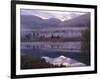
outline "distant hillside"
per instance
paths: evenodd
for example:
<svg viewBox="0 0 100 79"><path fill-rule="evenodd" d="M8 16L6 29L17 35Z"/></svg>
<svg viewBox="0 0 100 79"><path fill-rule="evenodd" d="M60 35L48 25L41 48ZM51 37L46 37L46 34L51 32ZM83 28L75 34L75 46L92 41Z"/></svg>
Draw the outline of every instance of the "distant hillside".
<svg viewBox="0 0 100 79"><path fill-rule="evenodd" d="M84 14L86 15L82 15L78 17L74 18L70 20L66 20L63 22L59 24L59 26L64 27L74 27L79 26L77 27L82 27L87 26L85 27L90 26L90 14Z"/></svg>
<svg viewBox="0 0 100 79"><path fill-rule="evenodd" d="M40 28L41 30L41 28L56 27L74 27L78 26L79 27L90 26L90 14L84 14L86 15L82 15L78 17L74 18L70 20L68 20L62 21L56 18L44 19L41 18L37 16L31 15L21 15L21 28L24 29L29 29Z"/></svg>
<svg viewBox="0 0 100 79"><path fill-rule="evenodd" d="M43 22L43 19L40 18L36 16L30 15L21 15L21 28L24 29L30 29L35 28L32 26L39 27L40 27Z"/></svg>
<svg viewBox="0 0 100 79"><path fill-rule="evenodd" d="M28 29L41 28L51 27L55 27L58 26L59 22L60 23L62 22L58 19L54 18L47 19L43 19L39 17L31 15L21 15L21 28L24 29Z"/></svg>

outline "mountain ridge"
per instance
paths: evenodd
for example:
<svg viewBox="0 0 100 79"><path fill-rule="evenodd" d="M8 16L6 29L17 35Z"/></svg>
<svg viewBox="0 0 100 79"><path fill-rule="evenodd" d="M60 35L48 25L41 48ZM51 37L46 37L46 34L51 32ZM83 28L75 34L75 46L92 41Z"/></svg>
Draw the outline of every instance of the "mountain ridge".
<svg viewBox="0 0 100 79"><path fill-rule="evenodd" d="M90 25L90 15L89 14L86 14L79 16L69 20L60 21L62 20L55 18L43 19L37 16L33 15L21 15L21 29L33 29L35 28L40 29L38 28L42 29L41 28L56 27L77 27L75 26L82 27L89 27Z"/></svg>

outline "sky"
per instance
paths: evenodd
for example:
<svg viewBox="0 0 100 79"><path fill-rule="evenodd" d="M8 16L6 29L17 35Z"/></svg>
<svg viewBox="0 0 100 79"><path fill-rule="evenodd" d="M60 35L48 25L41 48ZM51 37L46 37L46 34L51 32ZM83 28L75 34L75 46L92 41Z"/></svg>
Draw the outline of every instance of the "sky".
<svg viewBox="0 0 100 79"><path fill-rule="evenodd" d="M62 11L55 11L45 10L31 9L21 9L21 15L34 15L39 17L43 19L57 18L58 19L62 20L62 21L71 19L81 15L86 14L84 11L84 13L82 12L76 12Z"/></svg>

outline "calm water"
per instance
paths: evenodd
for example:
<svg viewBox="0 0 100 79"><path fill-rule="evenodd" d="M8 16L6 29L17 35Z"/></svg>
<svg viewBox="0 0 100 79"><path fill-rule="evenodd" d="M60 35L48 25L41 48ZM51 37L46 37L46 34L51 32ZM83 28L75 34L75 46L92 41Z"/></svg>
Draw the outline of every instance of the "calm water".
<svg viewBox="0 0 100 79"><path fill-rule="evenodd" d="M72 42L58 43L52 43L48 42L50 43L44 42L39 42L35 43L37 42L34 43L30 42L32 43L28 42L26 43L21 43L21 55L32 55L42 57L43 56L52 57L53 58L58 57L62 55L67 56L65 57L70 57L76 59L78 59L80 56L80 42ZM50 46L52 45L54 45L52 49Z"/></svg>
<svg viewBox="0 0 100 79"><path fill-rule="evenodd" d="M80 58L80 54L82 53L76 52L68 52L54 51L43 50L35 49L21 49L21 55L32 55L40 57L45 56L53 58L58 57L62 55L67 56L65 57L70 57L75 59L79 59Z"/></svg>

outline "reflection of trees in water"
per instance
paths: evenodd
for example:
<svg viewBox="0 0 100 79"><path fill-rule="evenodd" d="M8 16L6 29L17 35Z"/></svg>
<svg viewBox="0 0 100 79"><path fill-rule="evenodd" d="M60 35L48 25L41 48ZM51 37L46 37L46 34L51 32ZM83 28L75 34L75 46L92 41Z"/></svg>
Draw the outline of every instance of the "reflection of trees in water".
<svg viewBox="0 0 100 79"><path fill-rule="evenodd" d="M64 38L64 39L67 38L67 39L72 38L72 39L77 37L80 38L82 33L84 29L82 30L83 29L77 30L73 29L75 30L68 29L70 30L68 30L64 31L66 30L62 31L64 30L59 31L55 30L56 31L52 31L52 30L48 32L48 31L39 32L29 31L24 31L21 37L21 41L32 41L33 40L38 41L38 39L39 39L44 40L42 39L48 40L55 39L55 40L59 38L59 39ZM25 32L25 33L24 34L24 32ZM39 40L39 41L40 41L41 40Z"/></svg>
<svg viewBox="0 0 100 79"><path fill-rule="evenodd" d="M80 52L80 43L81 45L80 41L78 42L59 42L61 43L57 42L52 43L54 42L25 42L21 43L21 48L28 49L32 48L35 49L40 49L49 50L60 51L73 52Z"/></svg>
<svg viewBox="0 0 100 79"><path fill-rule="evenodd" d="M40 35L40 33L34 33L32 32L25 35L23 39L23 37L21 37L21 42L23 43L28 42L32 43L33 42L52 42L53 43L60 42L64 43L72 41L73 42L82 41L81 46L81 48L79 50L81 49L82 54L79 56L81 57L77 58L81 60L78 60L88 65L90 65L90 29L88 29L83 32L82 30L82 34L83 33L81 37L77 37L77 36L77 32L76 34L73 33L75 32L71 33L71 30L69 34L65 32L63 33L66 34L67 34L71 36L71 38L69 37L64 37L60 34L62 34L62 32L56 33L58 32L50 33L51 34L49 38L48 35L46 38L46 34L47 34L50 35L48 33L44 34L46 33L44 33ZM42 44L38 46L39 45L34 45L34 44L31 46L28 45L27 47L29 48L33 47L31 48L42 48L40 47L45 48L49 48L54 49L52 48L59 49L65 49L69 46L66 44L68 46L57 45L59 44L55 45L51 45L53 44L48 45ZM69 50L72 52L74 52L76 51L72 49L74 45L72 45ZM78 48L76 44L75 43L76 46L74 46ZM73 35L75 35L76 35L74 38ZM78 45L79 46L80 48L80 45ZM70 35L72 34L72 36Z"/></svg>

